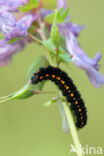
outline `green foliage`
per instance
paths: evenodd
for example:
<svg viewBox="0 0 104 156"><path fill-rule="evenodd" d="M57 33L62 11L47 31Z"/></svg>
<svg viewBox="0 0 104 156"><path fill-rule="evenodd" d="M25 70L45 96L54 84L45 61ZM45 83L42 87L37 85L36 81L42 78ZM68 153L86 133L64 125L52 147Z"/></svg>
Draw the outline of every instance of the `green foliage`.
<svg viewBox="0 0 104 156"><path fill-rule="evenodd" d="M0 35L0 40L4 39L5 37L1 32Z"/></svg>
<svg viewBox="0 0 104 156"><path fill-rule="evenodd" d="M34 33L36 27L34 26L36 25L31 25L29 29L28 30L29 33L32 34Z"/></svg>
<svg viewBox="0 0 104 156"><path fill-rule="evenodd" d="M0 103L10 100L15 99L25 99L30 97L34 95L36 90L41 90L43 88L44 84L44 82L40 83L37 85L32 85L30 80L33 74L33 72L37 71L39 68L39 67L43 66L47 66L48 64L48 63L47 59L43 56L40 57L34 61L32 65L30 67L27 74L27 82L25 86L19 90L5 97L0 98Z"/></svg>
<svg viewBox="0 0 104 156"><path fill-rule="evenodd" d="M62 62L71 62L71 59L69 54L60 46L59 45L58 58L59 56L59 61ZM54 44L51 39L49 39L47 40L42 42L42 43L50 52L51 53L56 56L56 48Z"/></svg>
<svg viewBox="0 0 104 156"><path fill-rule="evenodd" d="M49 63L45 56L40 56L39 58L35 59L35 61L31 64L27 73L27 78L26 78L28 82L30 80L34 72L36 72L39 68L43 66L47 66Z"/></svg>
<svg viewBox="0 0 104 156"><path fill-rule="evenodd" d="M60 44L60 36L57 24L56 22L57 10L55 12L54 19L51 30L51 34L50 35L51 39L56 47L58 48Z"/></svg>
<svg viewBox="0 0 104 156"><path fill-rule="evenodd" d="M5 97L0 98L0 103L10 100L15 99L25 99L31 97L33 94L34 96L34 91L33 91L29 89L30 83L29 81L24 87L17 91Z"/></svg>
<svg viewBox="0 0 104 156"><path fill-rule="evenodd" d="M69 22L66 20L66 16L67 17L69 13L69 9L67 8L68 9L62 8L59 10L58 10L56 18L56 23L62 23ZM55 14L55 12L51 13L53 14L48 15L44 18L48 23L52 24L54 20Z"/></svg>
<svg viewBox="0 0 104 156"><path fill-rule="evenodd" d="M27 2L24 6L20 6L19 9L19 11L26 12L30 11L35 8L38 8L39 5L38 0L30 0L28 4Z"/></svg>
<svg viewBox="0 0 104 156"><path fill-rule="evenodd" d="M16 43L17 42L26 38L27 37L23 37L21 38L12 38L12 39L8 41L8 44Z"/></svg>
<svg viewBox="0 0 104 156"><path fill-rule="evenodd" d="M30 90L29 87L30 83L28 82L24 87L14 93L10 96L10 99L23 99L31 97L33 94L34 96L34 91Z"/></svg>
<svg viewBox="0 0 104 156"><path fill-rule="evenodd" d="M49 63L45 56L41 56L38 58L31 64L27 74L27 81L29 81L33 75L33 73L37 71L40 67L45 66L47 66ZM36 85L31 85L31 89L34 90L42 90L43 87L45 83L44 81Z"/></svg>

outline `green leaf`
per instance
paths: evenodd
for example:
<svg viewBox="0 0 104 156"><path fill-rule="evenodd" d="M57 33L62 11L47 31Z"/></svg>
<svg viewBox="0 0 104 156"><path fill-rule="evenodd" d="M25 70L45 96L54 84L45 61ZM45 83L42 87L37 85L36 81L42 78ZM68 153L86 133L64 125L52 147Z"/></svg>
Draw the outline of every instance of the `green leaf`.
<svg viewBox="0 0 104 156"><path fill-rule="evenodd" d="M70 21L66 20L66 16L67 17L69 13L69 9L67 8L68 9L62 8L59 10L58 10L56 18L56 23L63 23L68 22ZM55 12L53 13L48 15L44 18L48 23L52 24L54 20Z"/></svg>
<svg viewBox="0 0 104 156"><path fill-rule="evenodd" d="M11 44L17 42L26 38L27 37L23 37L21 38L13 38L7 42L9 43L7 44Z"/></svg>
<svg viewBox="0 0 104 156"><path fill-rule="evenodd" d="M29 90L30 82L28 82L24 87L17 91L5 97L0 98L0 103L10 100L15 99L25 99L31 97L33 94L34 96L34 91L33 90Z"/></svg>
<svg viewBox="0 0 104 156"><path fill-rule="evenodd" d="M5 37L1 32L0 35L0 40L4 39Z"/></svg>
<svg viewBox="0 0 104 156"><path fill-rule="evenodd" d="M39 6L38 0L30 0L28 4L27 2L24 6L20 6L19 9L18 7L19 11L26 12L30 11L35 8L38 8Z"/></svg>
<svg viewBox="0 0 104 156"><path fill-rule="evenodd" d="M60 46L59 45L58 58L59 56L59 61L61 62L65 61L63 62L71 62L71 59L69 54ZM56 48L51 39L49 39L47 40L42 42L43 45L55 56L56 56Z"/></svg>
<svg viewBox="0 0 104 156"><path fill-rule="evenodd" d="M35 72L41 67L49 65L49 63L45 56L41 56L35 60L31 65L28 71L27 76L27 81L29 81L33 75L34 71ZM42 90L43 87L45 83L45 81L42 82L36 85L31 85L31 89L34 90Z"/></svg>
<svg viewBox="0 0 104 156"><path fill-rule="evenodd" d="M36 29L35 25L31 25L29 29L28 30L29 33L32 34L35 32L35 27Z"/></svg>
<svg viewBox="0 0 104 156"><path fill-rule="evenodd" d="M45 66L47 66L49 63L46 57L44 56L40 56L39 58L35 59L35 61L31 64L27 73L27 78L26 78L28 82L30 80L33 75L33 73L37 71L40 67Z"/></svg>
<svg viewBox="0 0 104 156"><path fill-rule="evenodd" d="M24 87L17 91L11 96L10 95L10 99L23 99L31 97L33 94L34 96L34 91L30 90L29 91L30 82L28 82Z"/></svg>
<svg viewBox="0 0 104 156"><path fill-rule="evenodd" d="M51 30L51 39L57 48L59 47L60 43L60 36L58 28L56 21L57 11L55 13L54 19Z"/></svg>

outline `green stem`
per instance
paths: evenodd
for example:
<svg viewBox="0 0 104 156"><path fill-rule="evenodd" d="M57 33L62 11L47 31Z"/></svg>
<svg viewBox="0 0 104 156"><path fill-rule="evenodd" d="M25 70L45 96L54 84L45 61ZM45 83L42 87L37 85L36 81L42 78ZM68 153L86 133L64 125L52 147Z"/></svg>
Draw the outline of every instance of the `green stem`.
<svg viewBox="0 0 104 156"><path fill-rule="evenodd" d="M74 121L71 111L69 108L68 104L64 102L63 101L63 105L64 109L67 119L70 130L73 140L77 153L78 156L83 156L80 152L80 144L81 146L79 139L76 127Z"/></svg>
<svg viewBox="0 0 104 156"><path fill-rule="evenodd" d="M28 36L32 39L39 44L42 44L41 40L40 40L36 37L29 33Z"/></svg>

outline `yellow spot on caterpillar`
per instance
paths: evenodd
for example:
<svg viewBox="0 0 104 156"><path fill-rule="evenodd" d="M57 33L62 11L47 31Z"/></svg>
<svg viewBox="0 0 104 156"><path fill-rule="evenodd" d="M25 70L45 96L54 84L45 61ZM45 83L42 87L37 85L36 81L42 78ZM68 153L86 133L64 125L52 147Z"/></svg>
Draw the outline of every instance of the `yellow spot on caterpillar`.
<svg viewBox="0 0 104 156"><path fill-rule="evenodd" d="M76 100L75 96L73 99L74 100Z"/></svg>
<svg viewBox="0 0 104 156"><path fill-rule="evenodd" d="M75 94L71 93L71 97L75 96L73 95Z"/></svg>
<svg viewBox="0 0 104 156"><path fill-rule="evenodd" d="M69 87L69 86L66 85L64 86L68 91Z"/></svg>
<svg viewBox="0 0 104 156"><path fill-rule="evenodd" d="M55 78L55 75L52 75L53 78Z"/></svg>
<svg viewBox="0 0 104 156"><path fill-rule="evenodd" d="M47 77L50 75L48 74L44 75Z"/></svg>
<svg viewBox="0 0 104 156"><path fill-rule="evenodd" d="M78 104L77 100L75 103L76 104Z"/></svg>
<svg viewBox="0 0 104 156"><path fill-rule="evenodd" d="M41 75L40 80L43 79L43 75L42 77Z"/></svg>
<svg viewBox="0 0 104 156"><path fill-rule="evenodd" d="M79 109L79 112L83 111L81 110L83 109Z"/></svg>
<svg viewBox="0 0 104 156"><path fill-rule="evenodd" d="M61 80L61 78L60 77L56 77L57 80Z"/></svg>
<svg viewBox="0 0 104 156"><path fill-rule="evenodd" d="M68 90L69 93L71 93L71 90Z"/></svg>
<svg viewBox="0 0 104 156"><path fill-rule="evenodd" d="M66 88L67 89L69 89L68 85Z"/></svg>
<svg viewBox="0 0 104 156"><path fill-rule="evenodd" d="M64 84L65 84L65 81L61 80L61 83Z"/></svg>

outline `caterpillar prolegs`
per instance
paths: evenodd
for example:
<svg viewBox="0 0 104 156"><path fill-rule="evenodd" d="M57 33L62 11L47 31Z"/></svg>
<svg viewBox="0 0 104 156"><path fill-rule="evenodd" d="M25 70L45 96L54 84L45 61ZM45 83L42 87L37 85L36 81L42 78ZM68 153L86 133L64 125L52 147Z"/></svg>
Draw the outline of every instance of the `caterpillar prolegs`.
<svg viewBox="0 0 104 156"><path fill-rule="evenodd" d="M40 68L37 72L35 72L33 77L31 78L32 82L32 84L37 84L42 81L45 80L50 80L54 82L62 92L62 93L66 98L67 102L70 102L70 106L71 110L73 110L76 117L76 126L79 128L81 128L85 126L87 122L87 114L86 107L85 107L83 99L82 100L81 96L76 87L73 83L73 82L69 76L63 71L59 68L55 67L57 68L50 66L46 67L44 67Z"/></svg>

